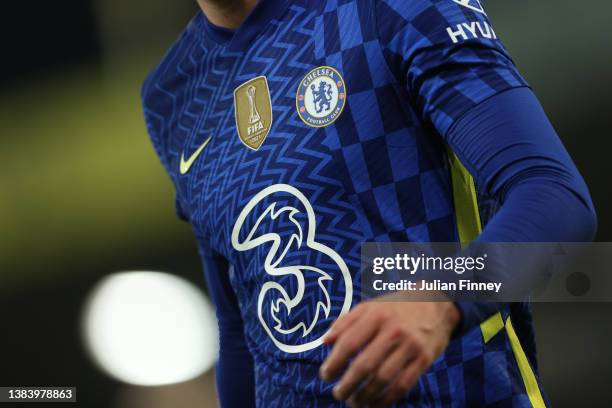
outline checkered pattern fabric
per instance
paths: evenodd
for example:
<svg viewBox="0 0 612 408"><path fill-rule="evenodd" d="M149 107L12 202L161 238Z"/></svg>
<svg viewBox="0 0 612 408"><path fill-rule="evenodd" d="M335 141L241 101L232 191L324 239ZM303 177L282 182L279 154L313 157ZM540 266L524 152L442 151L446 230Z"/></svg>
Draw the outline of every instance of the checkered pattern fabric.
<svg viewBox="0 0 612 408"><path fill-rule="evenodd" d="M266 208L296 208L294 217L271 217L256 225L260 233L275 234L289 249L282 261L290 265L316 265L332 275L324 288L330 294L331 310L328 319L315 314L323 292L306 282L306 289L311 291L290 314L276 316L283 325L319 319L308 334L270 334L265 327L273 312L258 310L262 288L270 281L295 294L299 285L294 277L271 277L263 267L271 247L265 244L247 251L238 251L230 238L240 213L256 195L269 186L290 185L306 198L315 215L316 240L344 259L352 278L353 306L359 302L360 244L365 241L457 241L451 182L443 138L463 112L503 90L525 85L484 13L452 0L295 0L273 4L276 11L265 23L253 16L225 43L207 34L205 17L198 15L147 80L142 91L148 130L158 153L176 187L180 214L192 224L203 251L214 250L232 264L231 282L239 303L247 344L255 359L256 397L258 407L341 407L331 396L332 385L318 380L318 367L330 351L322 345L291 354L279 348L272 337L284 344L303 344L320 338L340 311L346 289L339 280L338 262L290 239L313 228L303 201L281 190L253 208L263 214ZM516 407L531 406L507 337L502 332L486 344L478 327L452 342L446 352L397 407ZM318 66L333 66L344 78L348 100L339 118L329 126L314 129L301 121L296 110L296 90L306 74ZM242 144L236 132L233 92L242 83L259 76L267 77L273 114L272 128L260 148L254 151ZM212 134L211 140L186 175L178 172L181 155L189 156ZM530 313L524 311L512 319L524 321L518 336L531 341ZM264 8L275 0L261 0L257 8ZM536 366L532 348L527 345L531 363ZM244 221L255 225L254 215Z"/></svg>

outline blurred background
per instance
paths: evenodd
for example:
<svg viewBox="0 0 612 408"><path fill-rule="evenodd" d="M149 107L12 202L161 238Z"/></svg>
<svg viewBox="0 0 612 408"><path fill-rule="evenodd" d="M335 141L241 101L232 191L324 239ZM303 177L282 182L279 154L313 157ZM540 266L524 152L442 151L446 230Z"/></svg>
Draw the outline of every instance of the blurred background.
<svg viewBox="0 0 612 408"><path fill-rule="evenodd" d="M215 407L212 367L216 351L213 313L206 297L200 264L189 226L175 219L172 187L148 141L141 114L139 92L141 82L196 11L195 1L174 2L158 0L63 0L59 2L9 2L2 8L2 60L0 74L0 385L78 386L79 407ZM612 16L612 3L604 0L581 2L566 0L512 1L488 0L488 14L522 72L534 88L591 189L599 217L599 241L612 241L612 200L609 120L612 116L612 37L608 29ZM608 407L612 371L612 304L556 304L534 305L542 380L554 407ZM148 326L135 318L138 305L153 303L166 313ZM156 373L147 353L158 349L159 359L173 359L177 372ZM137 345L113 342L130 329L136 332ZM204 344L193 358L173 354L179 347L187 353ZM168 274L115 274L131 270L164 272ZM194 322L194 332L176 331ZM186 344L184 337L195 339L200 343ZM120 304L122 313L111 313ZM87 316L98 318L93 326ZM173 299L191 299L188 304ZM172 321L182 315L186 321Z"/></svg>

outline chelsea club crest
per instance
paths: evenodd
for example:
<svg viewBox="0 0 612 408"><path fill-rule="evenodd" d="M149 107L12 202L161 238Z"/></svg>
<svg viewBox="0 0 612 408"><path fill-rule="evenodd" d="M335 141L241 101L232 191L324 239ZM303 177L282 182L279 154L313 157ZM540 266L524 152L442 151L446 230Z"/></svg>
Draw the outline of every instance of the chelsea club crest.
<svg viewBox="0 0 612 408"><path fill-rule="evenodd" d="M331 124L339 117L343 110L346 100L346 87L343 78L337 70L328 66L322 66L314 69L305 76L300 83L297 91L296 100L296 106L298 114L304 123L310 126L319 128L327 126Z"/></svg>

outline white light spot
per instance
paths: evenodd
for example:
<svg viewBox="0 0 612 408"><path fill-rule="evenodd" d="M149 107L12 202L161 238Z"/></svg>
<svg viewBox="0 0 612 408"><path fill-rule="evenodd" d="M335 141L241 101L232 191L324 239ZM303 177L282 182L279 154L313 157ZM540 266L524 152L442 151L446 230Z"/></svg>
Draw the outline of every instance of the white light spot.
<svg viewBox="0 0 612 408"><path fill-rule="evenodd" d="M210 304L195 286L179 277L159 272L124 272L112 275L102 280L94 289L89 298L84 311L83 328L85 340L93 358L102 369L115 378L127 383L150 386L175 383L190 380L211 368L217 359L218 351L218 335L215 315Z"/></svg>

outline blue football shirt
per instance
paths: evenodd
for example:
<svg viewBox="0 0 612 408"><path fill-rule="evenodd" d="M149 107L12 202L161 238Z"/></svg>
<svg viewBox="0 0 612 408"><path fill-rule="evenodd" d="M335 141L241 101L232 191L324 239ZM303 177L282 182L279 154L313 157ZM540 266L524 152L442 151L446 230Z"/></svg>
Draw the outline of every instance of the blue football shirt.
<svg viewBox="0 0 612 408"><path fill-rule="evenodd" d="M366 241L457 241L475 237L486 212L463 218L457 203L476 205L471 189L453 186L464 172L444 142L444 136L461 116L478 104L502 92L526 86L478 0L352 0L348 1L262 0L236 32L215 27L199 12L144 83L143 98L147 126L156 151L175 185L178 213L193 226L217 308L221 327L221 360L233 352L245 358L245 372L220 372L220 397L229 407L250 381L254 382L254 403L260 407L321 407L344 406L331 397L332 385L319 380L318 369L330 350L321 341L332 322L359 302L360 244ZM533 369L535 362L529 310L524 304L501 312L457 338L398 406L530 406L541 397ZM480 194L481 209L496 209L495 199Z"/></svg>

